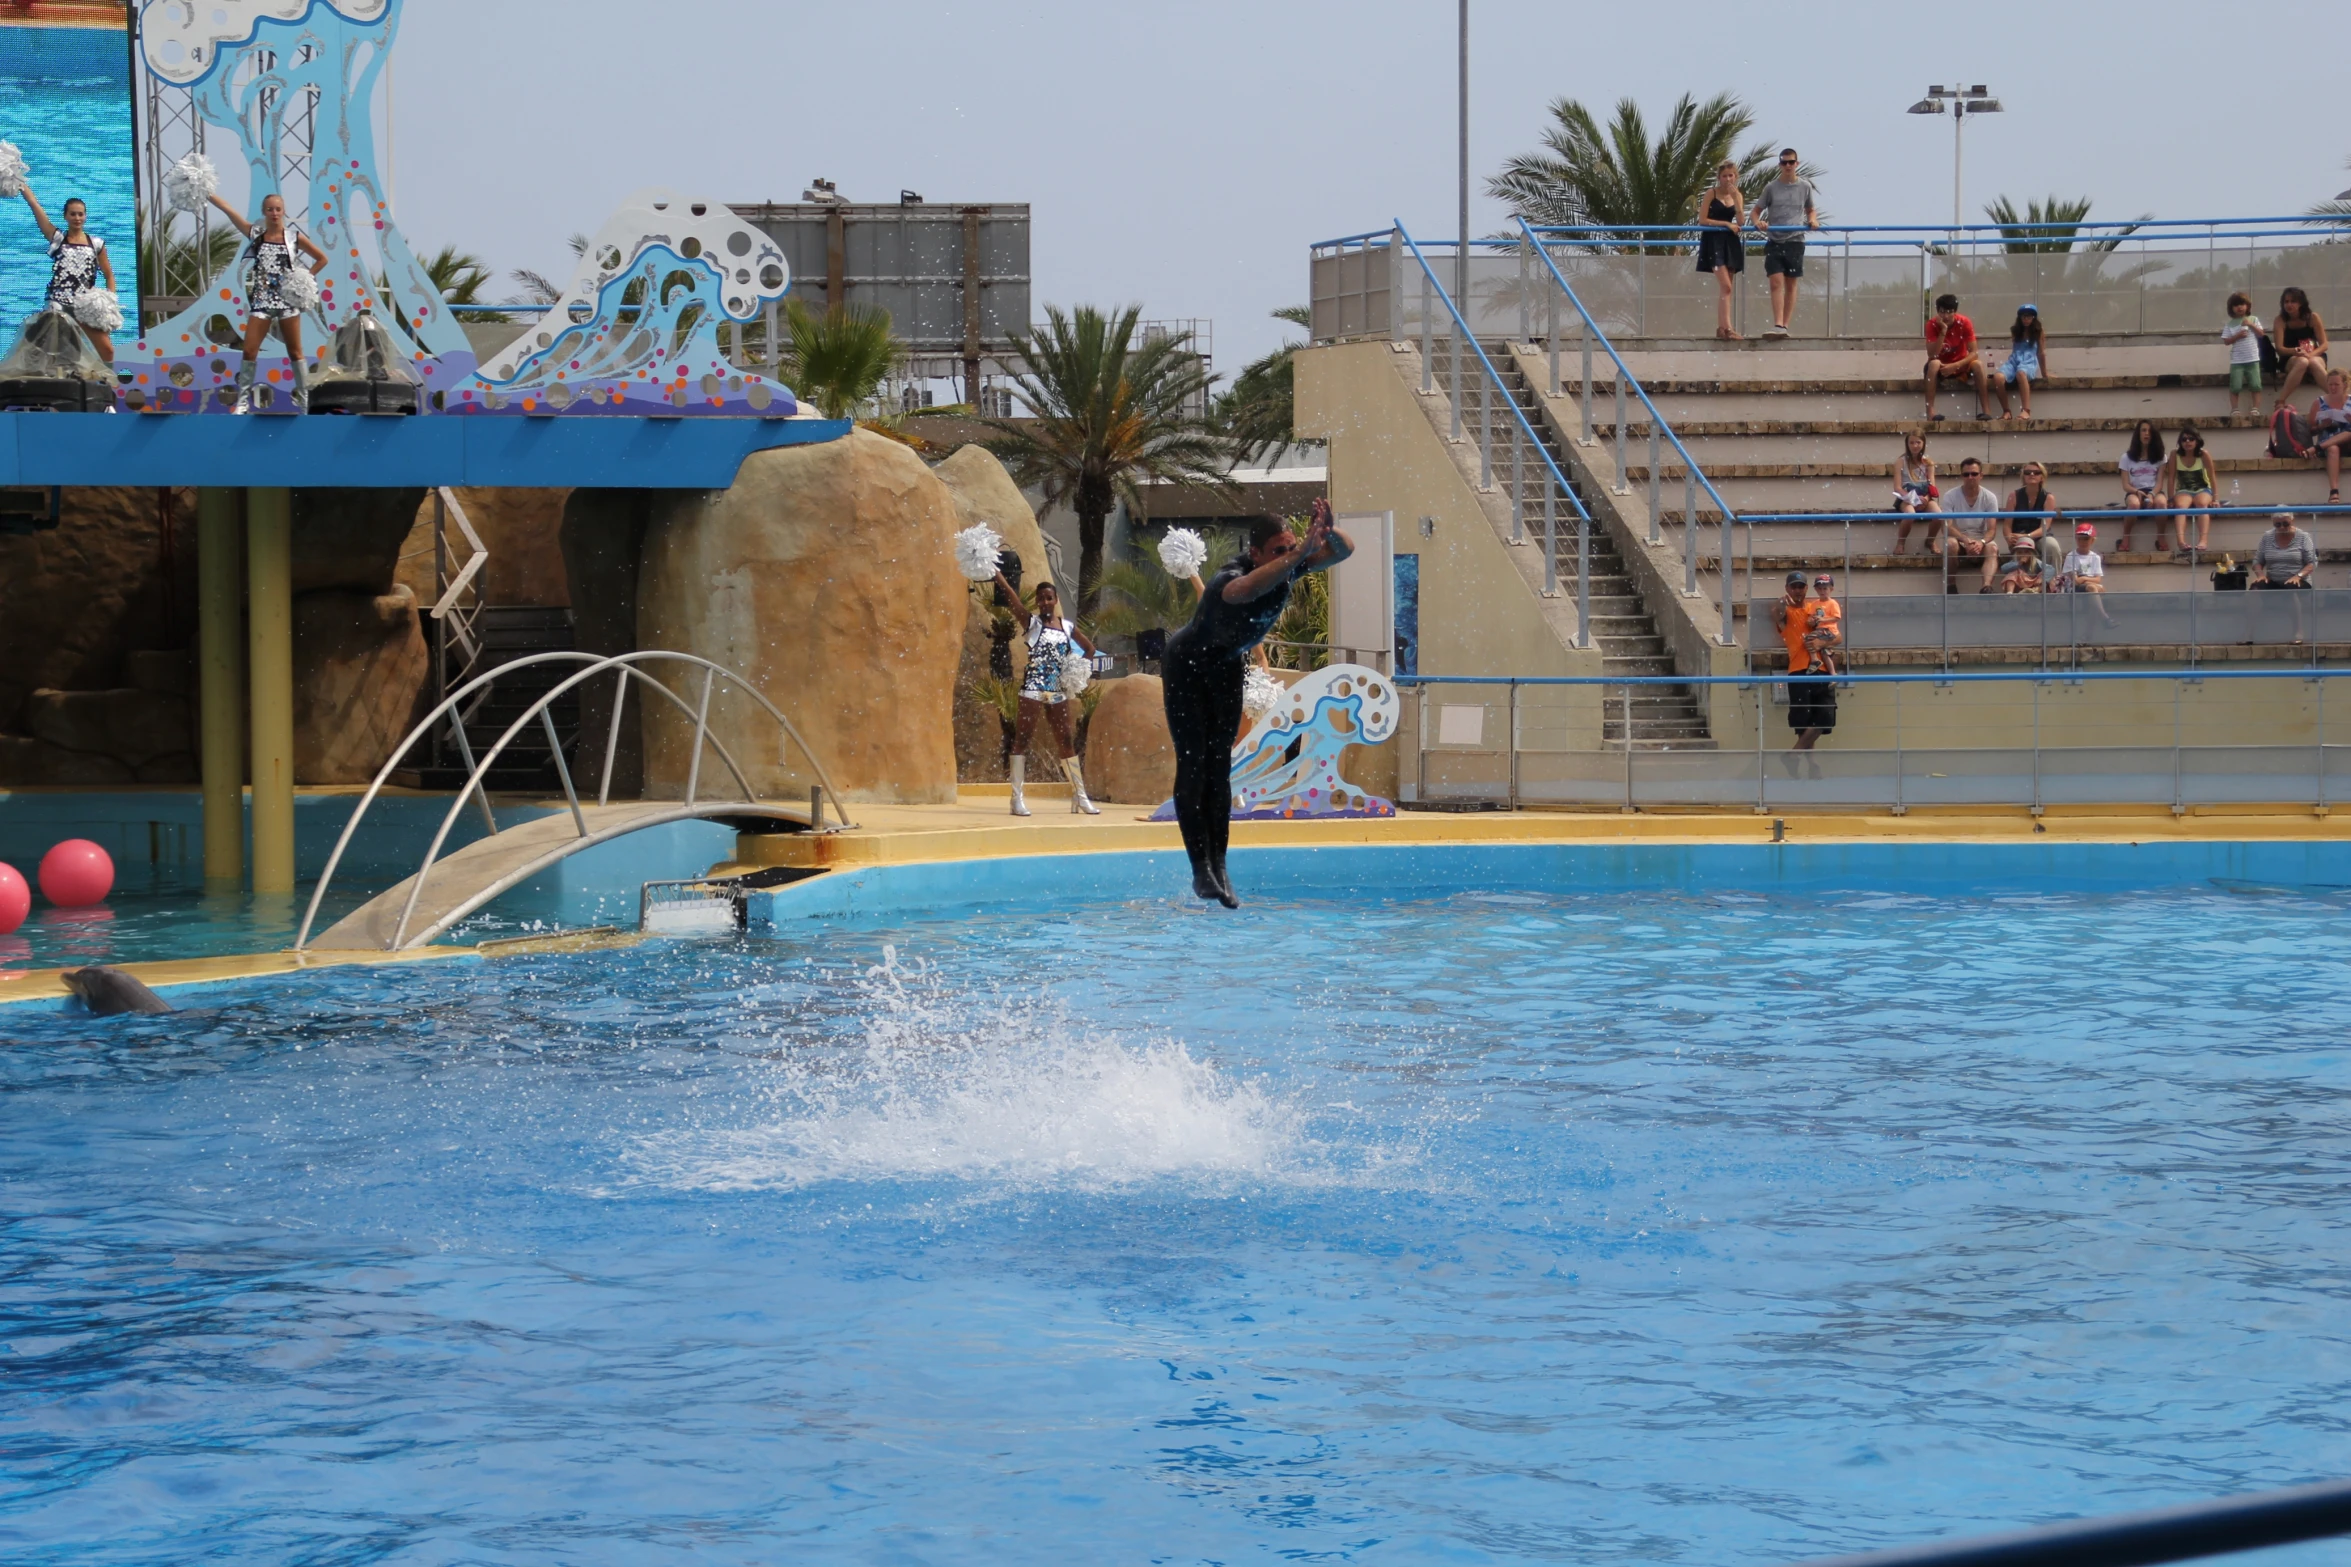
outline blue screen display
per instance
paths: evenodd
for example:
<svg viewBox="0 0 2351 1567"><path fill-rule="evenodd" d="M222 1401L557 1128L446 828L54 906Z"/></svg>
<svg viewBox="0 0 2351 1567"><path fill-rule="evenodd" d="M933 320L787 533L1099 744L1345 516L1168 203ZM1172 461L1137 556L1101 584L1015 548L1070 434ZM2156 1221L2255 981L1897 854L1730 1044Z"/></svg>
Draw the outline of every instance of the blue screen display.
<svg viewBox="0 0 2351 1567"><path fill-rule="evenodd" d="M77 195L87 203L89 232L106 241L128 323L137 294L135 152L128 33L119 27L0 21L0 139L15 144L28 164L30 187L53 222L61 224L64 203ZM0 202L0 345L11 339L23 319L40 307L50 276L48 248L25 201Z"/></svg>

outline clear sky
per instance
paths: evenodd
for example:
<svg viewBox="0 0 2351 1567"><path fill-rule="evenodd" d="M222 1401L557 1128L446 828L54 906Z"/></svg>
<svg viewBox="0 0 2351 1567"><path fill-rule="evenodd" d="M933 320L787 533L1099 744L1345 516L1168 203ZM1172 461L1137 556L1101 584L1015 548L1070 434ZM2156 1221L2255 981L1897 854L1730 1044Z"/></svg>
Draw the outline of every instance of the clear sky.
<svg viewBox="0 0 2351 1567"><path fill-rule="evenodd" d="M907 186L935 201L1031 202L1037 303L1140 302L1152 317L1213 317L1218 368L1228 375L1285 332L1266 312L1304 299L1307 244L1402 219L1419 234L1450 235L1454 195L1454 5L1451 0L1033 0L985 5L906 0L882 7L747 0L409 0L395 60L398 218L421 248L455 240L495 264L569 276L565 234L594 228L627 189L662 182L725 200L795 200L811 175L830 176L849 199L890 201ZM1987 82L2008 109L1968 129L1966 204L1971 221L1992 196L2091 195L2101 218L2293 213L2350 185L2351 134L2330 134L2331 48L2285 49L2222 7L2163 0L2134 5L1979 0L1971 5L1472 0L1472 166L1478 180L1539 137L1551 99L1573 95L1600 109L1629 94L1658 118L1679 93L1737 92L1758 111L1758 135L1794 143L1823 168L1822 199L1833 218L1866 223L1949 220L1952 124L1902 113L1930 81ZM1472 228L1498 228L1502 209L1477 197Z"/></svg>

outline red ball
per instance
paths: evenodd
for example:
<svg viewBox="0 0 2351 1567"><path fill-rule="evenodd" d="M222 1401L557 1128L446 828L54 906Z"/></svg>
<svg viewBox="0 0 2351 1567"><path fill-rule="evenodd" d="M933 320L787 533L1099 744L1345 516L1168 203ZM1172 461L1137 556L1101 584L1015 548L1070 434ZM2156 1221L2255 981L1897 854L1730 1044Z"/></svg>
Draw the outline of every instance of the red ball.
<svg viewBox="0 0 2351 1567"><path fill-rule="evenodd" d="M43 895L55 906L68 909L90 907L103 902L113 886L114 868L110 857L102 847L88 840L72 839L55 844L42 859L37 878Z"/></svg>
<svg viewBox="0 0 2351 1567"><path fill-rule="evenodd" d="M0 861L0 935L10 934L17 930L29 915L32 895L23 877L13 866Z"/></svg>

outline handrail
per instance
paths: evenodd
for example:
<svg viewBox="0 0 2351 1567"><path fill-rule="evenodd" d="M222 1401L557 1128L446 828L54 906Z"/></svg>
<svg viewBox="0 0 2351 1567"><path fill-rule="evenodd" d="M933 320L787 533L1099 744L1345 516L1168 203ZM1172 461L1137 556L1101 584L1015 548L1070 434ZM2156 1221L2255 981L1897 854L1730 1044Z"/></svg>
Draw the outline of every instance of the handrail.
<svg viewBox="0 0 2351 1567"><path fill-rule="evenodd" d="M1592 647L1589 569L1589 545L1593 520L1581 498L1537 434L1513 395L1508 402L1528 445L1551 475L1556 489L1574 509L1579 525L1578 618L1577 647ZM1455 327L1454 368L1454 408L1458 419L1462 386L1460 346L1466 343L1486 372L1489 393L1483 400L1485 424L1491 431L1493 394L1505 391L1501 378L1415 240L1398 220L1391 233L1408 247L1423 271L1425 287L1444 303ZM1545 538L1545 583L1556 583L1557 549L1554 507L1546 501L1546 523L1552 525ZM1514 522L1523 503L1514 485L1512 502Z"/></svg>
<svg viewBox="0 0 2351 1567"><path fill-rule="evenodd" d="M1838 672L1832 678L1840 685L1927 683L1940 686L1981 683L2028 683L2169 680L2199 682L2218 680L2328 680L2351 676L2351 668L2326 669L2313 666L2243 670L2207 668L2120 670L1912 671L1876 674ZM1609 675L1600 676L1400 675L1391 677L1397 686L1487 685L1544 686L1594 686L1655 685L1681 687L1735 687L1740 689L1787 680L1785 673L1750 673L1730 675Z"/></svg>
<svg viewBox="0 0 2351 1567"><path fill-rule="evenodd" d="M2055 221L2038 222L1947 224L1822 224L1808 233L1923 235L1947 238L1952 234L2015 237L2047 233L2049 238L2132 238L2151 230L2167 231L2155 237L2203 237L2241 239L2249 237L2311 237L2348 226L2342 218L2298 215L2237 218ZM1700 226L1694 221L1645 225L1588 223L1535 225L1540 231L1563 234L1691 234ZM1310 249L1330 248L1382 238L1390 231L1383 230L1310 242ZM1481 235L1470 240L1471 245L1500 248L1515 242ZM1432 239L1430 244L1458 244L1458 240Z"/></svg>
<svg viewBox="0 0 2351 1567"><path fill-rule="evenodd" d="M417 875L393 945L397 946L434 861L467 801L479 792L487 817L489 768L531 720L548 712L556 698L600 673L618 671L611 738L616 743L629 680L640 681L691 714L682 697L635 665L662 659L703 668L707 679L723 675L759 704L806 756L824 792L839 810L842 800L820 758L787 717L741 675L696 655L664 650L646 650L611 656L567 650L534 654L497 666L450 694L412 729L383 765L347 821L315 887L293 949L303 951L333 875L364 816L410 751L470 696L511 672L541 664L575 662L589 665L547 691L517 717L487 754L473 765L466 784L456 794ZM715 746L749 802L757 796L724 744L708 733L706 723L698 726L694 749L697 766L703 741ZM565 789L582 837L589 836L558 747L556 753ZM607 745L607 772L614 747ZM843 814L843 827L854 826Z"/></svg>
<svg viewBox="0 0 2351 1567"><path fill-rule="evenodd" d="M1717 560L1724 581L1719 646L1736 646L1732 608L1731 531L1741 520L1708 478L1586 306L1566 280L1547 247L1522 217L1519 221L1525 245L1541 258L1555 285L1581 318L1587 342L1596 339L1617 369L1619 392L1628 384L1650 415L1653 435L1661 435L1684 460L1686 480L1702 486L1715 503L1724 535ZM1685 593L1696 595L1697 523L1694 493L1684 507ZM1583 405L1587 441L1591 438L1589 373L1583 384ZM1617 425L1618 466L1621 483L1623 472L1623 418ZM1654 496L1660 463L1651 462L1653 531L1657 526ZM1557 391L1555 352L1553 391Z"/></svg>
<svg viewBox="0 0 2351 1567"><path fill-rule="evenodd" d="M2351 1532L2351 1480L2334 1481L2098 1518L2071 1520L2039 1528L1813 1560L1802 1567L2140 1567L2303 1542Z"/></svg>

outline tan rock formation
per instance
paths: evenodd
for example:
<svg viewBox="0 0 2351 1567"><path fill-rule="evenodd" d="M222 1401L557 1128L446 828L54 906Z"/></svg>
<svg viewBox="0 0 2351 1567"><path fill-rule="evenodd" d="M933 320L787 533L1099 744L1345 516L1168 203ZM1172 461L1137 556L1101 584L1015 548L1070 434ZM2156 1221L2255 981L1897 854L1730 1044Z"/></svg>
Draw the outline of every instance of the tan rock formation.
<svg viewBox="0 0 2351 1567"><path fill-rule="evenodd" d="M1138 674L1101 682L1103 694L1089 720L1084 761L1087 781L1097 799L1124 804L1156 805L1172 796L1176 763L1164 710L1163 683L1158 676Z"/></svg>
<svg viewBox="0 0 2351 1567"><path fill-rule="evenodd" d="M401 586L379 595L337 590L301 594L293 604L295 768L297 783L305 785L364 783L371 780L415 721L431 673L430 656L410 591Z"/></svg>
<svg viewBox="0 0 2351 1567"><path fill-rule="evenodd" d="M193 751L190 705L185 697L126 688L93 691L36 690L25 707L33 737L70 751L108 756L133 769L166 755Z"/></svg>
<svg viewBox="0 0 2351 1567"><path fill-rule="evenodd" d="M790 718L849 800L938 803L954 799L953 686L969 598L951 557L959 515L950 491L909 448L859 429L840 441L755 453L727 491L660 497L653 504L639 571L638 646L693 652L743 674ZM737 693L714 699L711 725L763 794L803 798L814 774L755 704ZM692 722L664 702L643 709L648 794L668 798L681 794L691 760ZM720 788L724 768L713 752L702 765L707 787ZM672 673L674 689L695 689Z"/></svg>
<svg viewBox="0 0 2351 1567"><path fill-rule="evenodd" d="M577 650L610 656L637 649L637 590L643 539L649 522L654 492L639 490L574 489L565 501L558 535ZM637 798L643 791L642 726L624 722L613 758L611 792L613 798ZM579 688L582 736L607 735L615 684L601 677ZM603 791L604 751L591 743L578 749L575 767L583 790Z"/></svg>
<svg viewBox="0 0 2351 1567"><path fill-rule="evenodd" d="M373 596L388 592L396 579L404 540L410 535L423 491L417 488L389 489L296 489L291 498L292 544L292 589L296 596L328 589L345 589Z"/></svg>
<svg viewBox="0 0 2351 1567"><path fill-rule="evenodd" d="M0 780L12 786L29 787L127 784L138 781L137 770L109 756L74 751L34 737L0 734Z"/></svg>
<svg viewBox="0 0 2351 1567"><path fill-rule="evenodd" d="M169 548L164 541L158 491L151 488L80 488L65 491L60 528L0 537L0 729L23 731L25 701L35 689L92 690L121 685L125 655L134 650L183 643L193 637L194 501L183 492ZM0 768L0 782L12 776Z"/></svg>
<svg viewBox="0 0 2351 1567"><path fill-rule="evenodd" d="M1034 512L999 460L984 447L966 444L933 470L955 497L959 530L981 523L991 526L1021 559L1023 590L1050 578L1050 562ZM1006 776L1001 710L978 691L978 682L989 674L999 622L991 612L996 597L985 585L968 591L971 603L955 679L954 736L959 779L969 782L1002 781ZM1041 731L1032 748L1031 777L1058 777L1049 765L1050 741ZM1014 681L1025 664L1025 644L1016 634L1005 644Z"/></svg>

